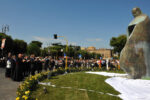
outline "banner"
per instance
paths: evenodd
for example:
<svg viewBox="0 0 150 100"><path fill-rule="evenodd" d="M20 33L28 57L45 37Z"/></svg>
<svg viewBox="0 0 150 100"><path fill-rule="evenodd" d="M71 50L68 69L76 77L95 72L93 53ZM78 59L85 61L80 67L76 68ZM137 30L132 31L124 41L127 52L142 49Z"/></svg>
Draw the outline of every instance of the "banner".
<svg viewBox="0 0 150 100"><path fill-rule="evenodd" d="M64 52L64 57L65 59L66 55Z"/></svg>
<svg viewBox="0 0 150 100"><path fill-rule="evenodd" d="M5 43L6 39L2 39L1 48L2 50L5 46Z"/></svg>
<svg viewBox="0 0 150 100"><path fill-rule="evenodd" d="M82 58L82 55L80 53L79 58Z"/></svg>

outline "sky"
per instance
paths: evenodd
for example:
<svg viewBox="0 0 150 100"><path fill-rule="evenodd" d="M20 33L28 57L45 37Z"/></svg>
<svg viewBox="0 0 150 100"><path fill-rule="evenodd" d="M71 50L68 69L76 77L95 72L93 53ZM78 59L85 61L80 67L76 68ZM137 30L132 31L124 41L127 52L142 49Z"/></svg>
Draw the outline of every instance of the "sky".
<svg viewBox="0 0 150 100"><path fill-rule="evenodd" d="M53 39L53 34L57 34L59 36L65 36L70 44L78 46L85 47L93 46L97 48L111 48L109 44L111 38L116 37L122 34L126 34L126 30L128 25L133 19L131 11L134 7L141 7L142 12L150 16L150 0L0 0L0 30L3 24L4 25L8 24L10 29L7 34L12 36L13 39L21 39L29 43L33 40L37 40L43 42L43 47L48 46L52 43L56 42L60 42L64 45L66 43L62 37L61 37L56 40Z"/></svg>

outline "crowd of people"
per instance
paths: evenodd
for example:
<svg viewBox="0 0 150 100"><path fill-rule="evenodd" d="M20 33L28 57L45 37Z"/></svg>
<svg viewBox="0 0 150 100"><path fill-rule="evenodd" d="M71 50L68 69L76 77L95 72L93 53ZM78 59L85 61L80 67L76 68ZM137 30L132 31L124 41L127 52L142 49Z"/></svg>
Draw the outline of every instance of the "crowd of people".
<svg viewBox="0 0 150 100"><path fill-rule="evenodd" d="M11 55L11 53L9 53L7 57L2 59L0 59L1 64L0 66L6 66L6 69L5 76L10 78L15 81L20 81L24 79L24 77L31 75L34 75L35 73L39 73L43 71L43 70L48 71L46 70L51 70L56 69L60 67L65 68L65 58L53 59L53 58L49 56L43 57L35 57L35 55L33 54L29 56L26 56L22 54L15 55ZM118 68L119 62L118 60L109 60L101 59L103 60L95 59L90 59L86 60L82 59L68 59L67 65L69 66L67 67L84 67L89 68L100 67L105 69L109 66L110 69Z"/></svg>

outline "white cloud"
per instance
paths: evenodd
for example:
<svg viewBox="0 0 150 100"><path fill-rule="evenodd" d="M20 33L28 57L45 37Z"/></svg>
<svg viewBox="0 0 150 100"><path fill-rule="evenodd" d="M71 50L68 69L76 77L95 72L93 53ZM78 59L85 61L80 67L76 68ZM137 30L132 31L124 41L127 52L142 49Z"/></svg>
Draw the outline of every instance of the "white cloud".
<svg viewBox="0 0 150 100"><path fill-rule="evenodd" d="M45 37L33 36L33 40L34 39L43 43L43 47L49 46L53 43L59 43L66 44L66 40L62 39L64 38L59 39L47 38ZM69 41L68 40L68 44L71 45L77 45L77 43Z"/></svg>
<svg viewBox="0 0 150 100"><path fill-rule="evenodd" d="M102 39L98 38L94 39L97 41L102 41Z"/></svg>
<svg viewBox="0 0 150 100"><path fill-rule="evenodd" d="M99 38L89 38L87 39L86 40L86 41L91 42L98 42L103 40Z"/></svg>
<svg viewBox="0 0 150 100"><path fill-rule="evenodd" d="M56 39L43 37L35 36L33 36L33 39L43 42L65 42L65 40L61 39Z"/></svg>
<svg viewBox="0 0 150 100"><path fill-rule="evenodd" d="M68 44L75 46L78 44L75 42L71 42Z"/></svg>
<svg viewBox="0 0 150 100"><path fill-rule="evenodd" d="M33 36L34 39L39 41L44 42L48 41L48 38L41 37L37 36Z"/></svg>

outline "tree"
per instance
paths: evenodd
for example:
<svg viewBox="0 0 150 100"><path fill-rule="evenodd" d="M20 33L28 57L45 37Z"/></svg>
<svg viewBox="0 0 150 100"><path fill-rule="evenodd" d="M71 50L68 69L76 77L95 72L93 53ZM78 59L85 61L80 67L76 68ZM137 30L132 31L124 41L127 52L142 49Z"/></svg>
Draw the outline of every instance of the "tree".
<svg viewBox="0 0 150 100"><path fill-rule="evenodd" d="M39 56L41 54L41 50L40 50L39 46L34 43L30 43L28 46L27 51L28 54L35 54L35 56Z"/></svg>
<svg viewBox="0 0 150 100"><path fill-rule="evenodd" d="M112 37L110 41L110 46L112 46L114 50L113 49L114 53L118 53L120 54L121 51L125 45L127 39L126 35L121 35L117 37Z"/></svg>
<svg viewBox="0 0 150 100"><path fill-rule="evenodd" d="M23 40L16 39L12 42L14 42L13 45L13 51L15 54L22 53L26 53L27 49L27 43Z"/></svg>
<svg viewBox="0 0 150 100"><path fill-rule="evenodd" d="M92 53L90 53L85 50L79 50L78 52L78 56L80 54L83 56L81 57L87 59L92 58L90 54Z"/></svg>
<svg viewBox="0 0 150 100"><path fill-rule="evenodd" d="M42 49L41 50L41 56L46 57L44 56L48 56L48 52L47 52L46 48Z"/></svg>
<svg viewBox="0 0 150 100"><path fill-rule="evenodd" d="M31 43L35 43L37 46L41 48L42 46L42 42L38 41L31 41Z"/></svg>
<svg viewBox="0 0 150 100"><path fill-rule="evenodd" d="M61 52L62 46L58 45L54 46L52 46L47 49L51 52L50 53L54 58L54 56L57 57L62 56Z"/></svg>

